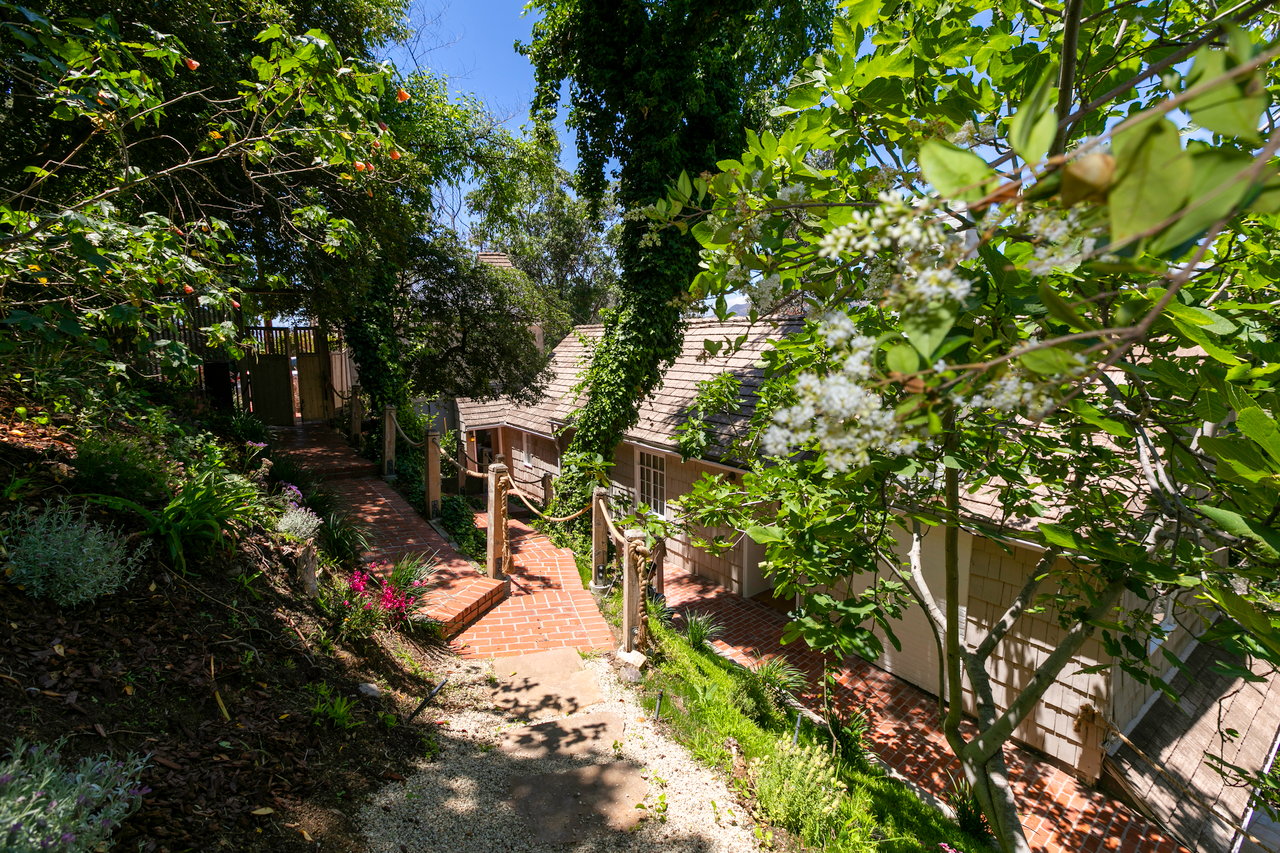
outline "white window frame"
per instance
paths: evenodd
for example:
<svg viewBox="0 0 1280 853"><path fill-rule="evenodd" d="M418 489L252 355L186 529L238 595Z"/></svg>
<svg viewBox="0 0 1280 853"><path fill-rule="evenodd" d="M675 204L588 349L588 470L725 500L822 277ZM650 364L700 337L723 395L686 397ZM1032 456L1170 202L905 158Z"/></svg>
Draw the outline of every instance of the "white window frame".
<svg viewBox="0 0 1280 853"><path fill-rule="evenodd" d="M534 468L531 453L528 446L528 441L529 433L524 430L520 431L521 439L521 456L520 461L523 466L530 469Z"/></svg>
<svg viewBox="0 0 1280 853"><path fill-rule="evenodd" d="M650 510L660 517L668 518L668 499L666 475L666 463L670 457L666 454L637 447L635 455L635 496L637 507L642 504L649 506ZM655 483L660 490L660 496L655 500L654 491ZM659 463L655 467L652 462Z"/></svg>

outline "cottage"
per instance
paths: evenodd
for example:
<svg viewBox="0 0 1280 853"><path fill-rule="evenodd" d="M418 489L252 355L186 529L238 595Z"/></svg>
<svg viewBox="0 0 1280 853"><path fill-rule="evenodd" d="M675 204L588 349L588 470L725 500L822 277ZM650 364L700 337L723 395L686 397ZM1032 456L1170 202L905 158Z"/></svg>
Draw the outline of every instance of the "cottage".
<svg viewBox="0 0 1280 853"><path fill-rule="evenodd" d="M1103 780L1118 794L1203 849L1230 851L1253 810L1249 791L1226 787L1204 759L1209 743L1201 744L1192 759L1183 758L1176 783L1159 767L1183 742L1167 733L1171 712L1156 692L1118 670L1084 671L1110 660L1096 637L1088 642L1014 734L1017 740L1091 784ZM759 322L694 320L690 324L680 356L666 372L661 387L641 404L639 420L616 449L611 471L613 495L621 502L670 516L673 502L704 474L741 477L744 465L734 451L753 409L763 373L757 362L773 341L800 328L802 320L789 318ZM507 459L519 488L545 500L571 433L571 416L577 405L575 390L602 327L583 326L554 349L548 393L537 405L459 400L460 426L472 459L482 464L499 452ZM1043 553L1031 522L1002 518L990 496L979 494L965 500L969 523L960 534L961 611L973 636L983 635L1000 618ZM1179 732L1204 740L1224 713L1242 735L1232 752L1243 764L1261 767L1272 752L1280 725L1280 691L1272 680L1243 690L1241 683L1216 682L1196 691L1195 702L1177 709ZM669 569L698 575L735 594L775 604L769 578L760 569L764 549L733 530L699 532L738 540L725 555L712 556L681 538L668 542ZM1050 613L1032 614L1020 618L991 662L997 702L1006 701L1022 689L1064 634ZM876 665L935 695L939 688L939 656L923 613L911 607L896 631L902 650L888 649ZM700 385L726 371L742 383L738 408L708 417L707 449L702 458L681 457L677 428L685 422ZM1147 651L1158 661L1171 654L1208 674L1211 655L1196 642L1203 621L1180 601L1161 601L1158 617L1172 633ZM923 538L923 566L931 590L944 589L941 528ZM711 355L720 343L740 342L728 355ZM1002 543L986 534L1000 526Z"/></svg>

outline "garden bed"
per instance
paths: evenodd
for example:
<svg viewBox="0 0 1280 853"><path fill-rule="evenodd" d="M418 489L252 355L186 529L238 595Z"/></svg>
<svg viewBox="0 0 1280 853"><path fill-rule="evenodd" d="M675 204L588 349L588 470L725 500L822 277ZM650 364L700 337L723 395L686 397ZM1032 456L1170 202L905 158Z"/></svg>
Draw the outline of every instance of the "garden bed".
<svg viewBox="0 0 1280 853"><path fill-rule="evenodd" d="M0 762L16 736L29 743L61 744L64 767L90 756L146 756L146 766L130 799L141 799L138 809L115 830L110 842L123 848L155 851L202 850L363 850L354 815L369 791L404 776L439 750L431 707L410 724L406 719L440 679L439 669L453 658L426 633L373 629L364 637L335 630L342 611L306 598L297 581L289 546L280 535L251 524L238 526L233 545L190 559L186 575L174 569L156 541L143 553L138 574L119 591L70 607L32 597L9 582L0 587ZM53 501L75 507L86 519L131 534L131 547L150 540L136 514L79 501L84 485L75 479L77 439L54 426L27 421L0 423L0 484L7 499L0 507L0 532L10 548L25 518Z"/></svg>

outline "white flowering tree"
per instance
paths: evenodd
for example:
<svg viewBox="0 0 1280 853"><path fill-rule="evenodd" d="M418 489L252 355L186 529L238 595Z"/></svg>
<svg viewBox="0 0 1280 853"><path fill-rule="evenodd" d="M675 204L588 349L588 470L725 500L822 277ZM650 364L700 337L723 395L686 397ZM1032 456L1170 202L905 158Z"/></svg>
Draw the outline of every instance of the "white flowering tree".
<svg viewBox="0 0 1280 853"><path fill-rule="evenodd" d="M678 186L650 212L665 227L690 228L704 248L695 293L724 307L746 292L760 312L802 306L813 322L768 356L769 376L757 417L756 470L739 484L707 479L685 504L692 522L735 526L768 547L768 566L781 593L804 599L790 632L819 648L874 657L903 605L921 607L939 645L944 731L1004 851L1028 851L1001 749L1091 635L1131 674L1167 690L1147 660L1147 640L1163 631L1148 607L1125 607L1127 590L1148 602L1173 591L1219 617L1207 635L1244 652L1280 659L1280 616L1275 597L1280 548L1279 346L1276 339L1277 181L1276 18L1263 3L1234 5L1215 14L1189 2L920 2L845 2L833 49L809 60L777 114L788 120L782 132L753 135L741 158ZM983 637L963 634L957 533L963 520L996 538L1012 536L1007 519L1039 519L1033 537L1047 550L1008 609ZM998 705L989 680L989 662L1018 620L1034 608L1055 614L1064 638L1017 697ZM945 530L945 589L928 589L920 562L920 538L936 525ZM975 727L962 727L966 684L976 701ZM966 512L967 500L979 494L996 510ZM873 582L843 583L860 572Z"/></svg>

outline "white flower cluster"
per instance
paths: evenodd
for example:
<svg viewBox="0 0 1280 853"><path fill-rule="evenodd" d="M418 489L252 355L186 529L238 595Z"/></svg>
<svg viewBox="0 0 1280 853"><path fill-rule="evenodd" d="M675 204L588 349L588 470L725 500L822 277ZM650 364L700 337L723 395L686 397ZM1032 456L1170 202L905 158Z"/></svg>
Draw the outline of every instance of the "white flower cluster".
<svg viewBox="0 0 1280 853"><path fill-rule="evenodd" d="M996 134L994 125L988 124L976 124L968 119L950 138L951 142L958 146L967 147L982 144L989 144L994 141Z"/></svg>
<svg viewBox="0 0 1280 853"><path fill-rule="evenodd" d="M825 374L802 373L796 383L797 403L775 414L775 423L764 435L764 449L768 454L782 456L798 445L816 443L824 453L829 467L841 471L867 465L871 451L910 456L922 443L907 432L880 395L865 384L872 375L877 342L874 338L858 334L849 316L837 311L825 317L818 332L839 360L837 369Z"/></svg>
<svg viewBox="0 0 1280 853"><path fill-rule="evenodd" d="M1049 276L1056 269L1072 272L1092 254L1097 242L1096 238L1081 230L1078 214L1074 211L1060 211L1046 210L1035 215L1027 225L1028 232L1039 241L1035 247L1033 256L1026 264L1026 270L1034 276Z"/></svg>
<svg viewBox="0 0 1280 853"><path fill-rule="evenodd" d="M805 199L808 194L806 187L802 184L798 183L792 183L780 189L777 194L777 199L782 202L791 203Z"/></svg>
<svg viewBox="0 0 1280 853"><path fill-rule="evenodd" d="M965 397L957 397L955 401L961 411L967 413L989 410L1005 413L1015 413L1036 419L1044 415L1051 408L1052 398L1047 388L1011 371L983 385L981 389Z"/></svg>
<svg viewBox="0 0 1280 853"><path fill-rule="evenodd" d="M779 276L775 273L767 276L758 276L743 283L739 289L754 307L762 311L767 311L773 307L781 296L781 285Z"/></svg>
<svg viewBox="0 0 1280 853"><path fill-rule="evenodd" d="M820 241L818 253L821 257L834 258L860 254L867 263L876 255L890 262L889 282L878 298L885 307L903 311L924 310L930 306L947 300L962 301L970 294L971 284L955 271L956 264L965 257L967 251L963 235L945 225L944 220L925 212L930 202L925 199L912 199L901 192L883 192L878 197L879 203L874 209L855 211L849 224L832 229Z"/></svg>

